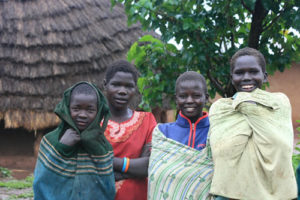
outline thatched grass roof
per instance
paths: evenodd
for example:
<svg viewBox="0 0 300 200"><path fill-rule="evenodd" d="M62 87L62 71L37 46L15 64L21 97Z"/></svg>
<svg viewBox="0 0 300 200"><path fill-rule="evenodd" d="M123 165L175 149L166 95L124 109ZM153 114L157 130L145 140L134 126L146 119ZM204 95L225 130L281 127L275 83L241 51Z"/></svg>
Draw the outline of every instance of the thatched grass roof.
<svg viewBox="0 0 300 200"><path fill-rule="evenodd" d="M0 2L0 119L5 119L5 128L12 128L23 127L29 130L36 130L55 125L59 122L57 117L53 113L53 109L61 98L64 90L76 82L83 80L90 81L98 85L102 85L103 72L110 63L125 56L131 44L144 34L137 24L127 28L127 19L122 6L116 5L111 11L110 0L53 0L49 1L33 0L9 0Z"/></svg>

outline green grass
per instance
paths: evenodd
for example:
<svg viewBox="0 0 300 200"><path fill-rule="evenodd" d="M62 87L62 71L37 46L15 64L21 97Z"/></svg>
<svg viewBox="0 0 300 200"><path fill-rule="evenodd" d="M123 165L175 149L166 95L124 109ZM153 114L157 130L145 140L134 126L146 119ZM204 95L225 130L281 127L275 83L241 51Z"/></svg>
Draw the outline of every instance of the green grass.
<svg viewBox="0 0 300 200"><path fill-rule="evenodd" d="M32 188L34 177L33 176L29 176L22 180L16 180L0 181L0 187L3 187L8 189L9 190L19 190L23 189ZM26 190L23 193L19 194L11 194L8 199L9 200L16 200L22 198L28 198L33 199L34 194L32 189L30 191Z"/></svg>
<svg viewBox="0 0 300 200"><path fill-rule="evenodd" d="M33 195L33 191L29 191L31 192L27 192L19 195L13 195L9 196L9 199L7 200L16 200L22 198L33 198L34 194Z"/></svg>
<svg viewBox="0 0 300 200"><path fill-rule="evenodd" d="M29 176L27 177L23 180L11 180L3 182L4 181L0 181L0 187L5 187L11 189L23 189L32 187L33 181L33 176Z"/></svg>

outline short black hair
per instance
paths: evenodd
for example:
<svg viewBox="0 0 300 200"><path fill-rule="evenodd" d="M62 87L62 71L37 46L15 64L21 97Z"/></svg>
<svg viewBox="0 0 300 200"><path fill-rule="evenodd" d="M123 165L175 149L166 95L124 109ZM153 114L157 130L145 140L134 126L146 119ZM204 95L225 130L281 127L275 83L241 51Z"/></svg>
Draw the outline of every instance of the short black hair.
<svg viewBox="0 0 300 200"><path fill-rule="evenodd" d="M80 83L73 88L71 94L71 100L73 96L73 95L78 94L82 94L95 96L97 99L97 94L95 90L92 86L88 84L83 82L84 83Z"/></svg>
<svg viewBox="0 0 300 200"><path fill-rule="evenodd" d="M207 91L207 87L205 78L199 73L194 71L188 71L183 73L177 78L175 86L175 92L177 92L177 90L179 83L186 81L200 81L202 83L204 91L205 91L205 94L209 93Z"/></svg>
<svg viewBox="0 0 300 200"><path fill-rule="evenodd" d="M107 83L111 80L116 73L119 72L131 73L133 77L135 84L137 84L138 74L138 72L134 65L129 62L125 60L120 60L113 63L107 68L105 78Z"/></svg>
<svg viewBox="0 0 300 200"><path fill-rule="evenodd" d="M246 47L237 51L232 57L230 61L230 73L232 74L237 59L242 56L254 56L257 60L257 61L263 72L264 74L266 71L266 62L264 57L262 53L257 50L253 48L247 47Z"/></svg>

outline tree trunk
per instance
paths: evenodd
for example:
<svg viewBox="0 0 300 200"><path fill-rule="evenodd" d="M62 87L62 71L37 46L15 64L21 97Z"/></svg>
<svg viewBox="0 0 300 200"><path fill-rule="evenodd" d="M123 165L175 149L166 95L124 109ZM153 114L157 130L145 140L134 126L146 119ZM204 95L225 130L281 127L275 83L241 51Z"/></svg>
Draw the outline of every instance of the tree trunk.
<svg viewBox="0 0 300 200"><path fill-rule="evenodd" d="M263 31L263 21L267 14L267 10L263 7L261 0L257 0L255 4L254 13L253 11L252 19L251 28L248 41L248 46L252 48L258 49L259 47L259 40L261 35Z"/></svg>

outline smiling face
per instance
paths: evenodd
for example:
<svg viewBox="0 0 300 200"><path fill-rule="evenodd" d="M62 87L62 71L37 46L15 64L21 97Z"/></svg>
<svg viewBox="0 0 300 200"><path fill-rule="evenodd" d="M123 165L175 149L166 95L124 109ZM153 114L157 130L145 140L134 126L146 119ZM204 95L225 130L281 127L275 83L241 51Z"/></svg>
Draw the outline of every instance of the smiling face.
<svg viewBox="0 0 300 200"><path fill-rule="evenodd" d="M82 131L86 129L93 121L95 118L97 114L97 97L98 96L94 95L76 93L71 95L70 106L70 112L72 119L79 130Z"/></svg>
<svg viewBox="0 0 300 200"><path fill-rule="evenodd" d="M129 104L136 92L136 85L132 74L128 72L124 72L120 71L115 73L113 77L108 81L110 82L105 83L106 95L111 109L115 109L120 110L126 109L127 110Z"/></svg>
<svg viewBox="0 0 300 200"><path fill-rule="evenodd" d="M236 90L240 92L250 92L256 89L257 88L261 88L262 84L266 82L267 80L267 76L266 72L263 71L256 58L257 57L251 56L246 55L244 56L238 57L236 60L233 68L231 74L232 83Z"/></svg>
<svg viewBox="0 0 300 200"><path fill-rule="evenodd" d="M198 118L202 116L202 111L205 104L207 100L208 96L205 92L201 81L195 80L186 80L178 83L176 90L176 103L178 107L184 116L188 117L192 122L195 122Z"/></svg>

